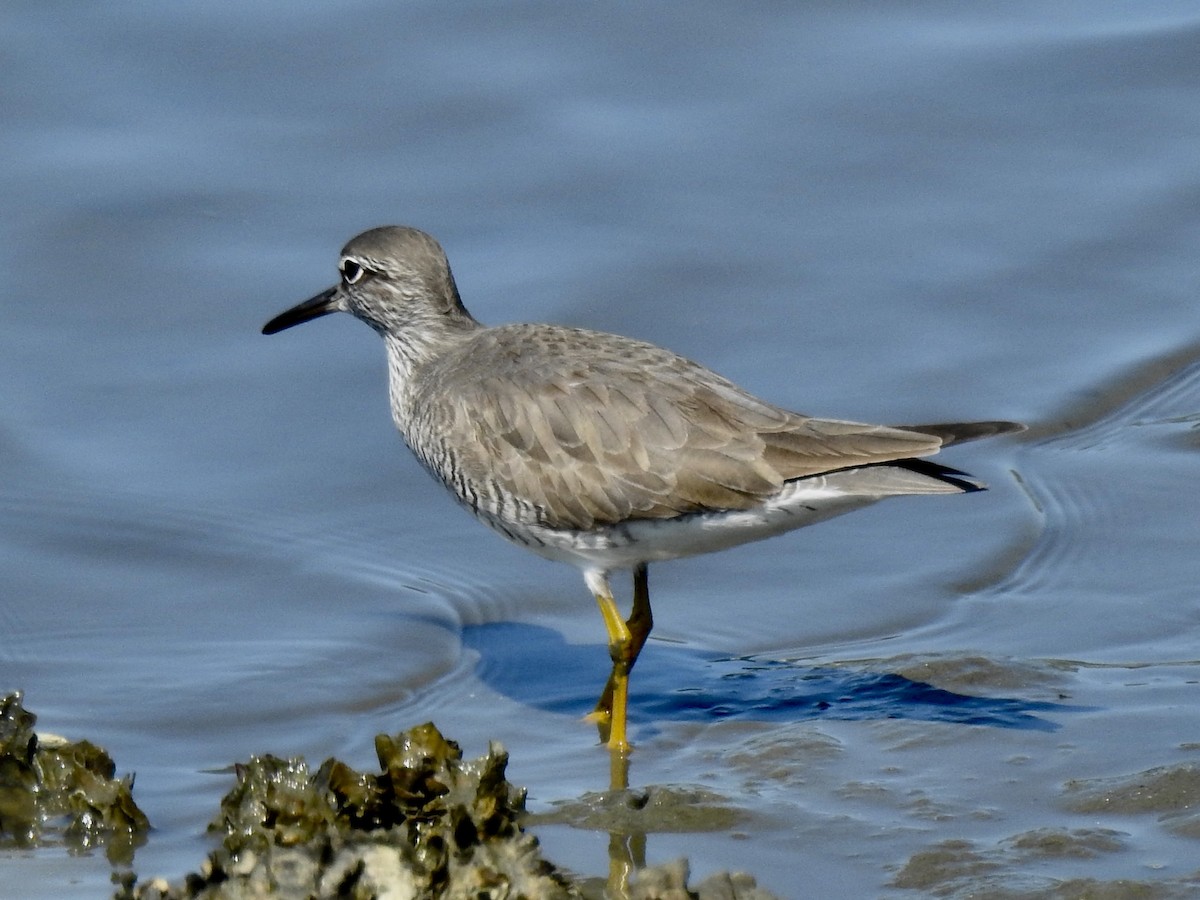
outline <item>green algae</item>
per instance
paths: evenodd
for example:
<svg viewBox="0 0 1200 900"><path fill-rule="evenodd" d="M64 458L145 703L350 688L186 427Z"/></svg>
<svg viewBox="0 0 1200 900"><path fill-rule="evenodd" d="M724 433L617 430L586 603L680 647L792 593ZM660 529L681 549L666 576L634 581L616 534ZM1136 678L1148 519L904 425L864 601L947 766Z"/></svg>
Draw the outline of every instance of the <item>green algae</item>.
<svg viewBox="0 0 1200 900"><path fill-rule="evenodd" d="M542 858L537 839L522 828L526 793L506 781L507 753L495 743L477 760L464 761L460 748L429 723L396 735L379 734L375 740L379 772L361 772L333 758L312 770L303 759L260 755L234 767L235 781L209 828L221 841L197 870L172 883L159 877L141 881L131 868L134 850L144 842L150 825L132 798L133 777L115 778L115 764L105 751L87 741L70 742L35 732L36 717L24 708L19 692L0 697L0 847L64 846L77 853L103 848L114 868L115 900L226 900L267 897L434 900L451 897L490 900L626 897L630 900L776 900L745 874L716 873L691 889L686 859L651 867L632 864L617 882L573 878ZM618 838L626 831L691 830L727 809L712 796L681 789L649 789L644 795L629 791L586 797L559 813L563 821Z"/></svg>
<svg viewBox="0 0 1200 900"><path fill-rule="evenodd" d="M136 847L143 843L150 826L147 818L132 798L133 777L116 778L114 760L101 748L85 740L76 742L40 736L35 732L36 716L23 707L21 694L15 691L0 698L0 846L31 847L60 844L82 853L102 847L113 865L131 865Z"/></svg>

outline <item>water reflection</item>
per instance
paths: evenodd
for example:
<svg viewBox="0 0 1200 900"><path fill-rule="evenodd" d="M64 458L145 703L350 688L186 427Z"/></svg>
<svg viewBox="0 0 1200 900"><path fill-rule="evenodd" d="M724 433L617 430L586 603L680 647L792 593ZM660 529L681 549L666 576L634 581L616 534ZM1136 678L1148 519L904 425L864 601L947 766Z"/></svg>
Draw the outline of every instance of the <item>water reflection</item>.
<svg viewBox="0 0 1200 900"><path fill-rule="evenodd" d="M630 722L635 746L652 738L657 724L738 719L779 722L826 718L846 720L903 719L1049 732L1061 727L1046 715L1080 711L1084 707L1044 701L967 695L885 671L873 671L864 665L833 667L771 659L718 657L692 648L658 642L641 658L630 699ZM476 674L494 690L519 702L546 711L580 718L591 712L595 688L603 683L607 653L602 645L570 645L553 629L524 623L505 622L467 626L463 632L463 643L480 654ZM656 830L680 831L680 820L692 821L696 829L710 828L711 798L691 798L658 788L630 789L630 753L610 749L610 788L567 804L547 819L607 833L609 866L607 889L609 897L628 897L630 881L646 865L648 836ZM647 810L651 803L663 807L658 812Z"/></svg>
<svg viewBox="0 0 1200 900"><path fill-rule="evenodd" d="M656 642L641 659L631 688L630 715L635 745L654 735L656 723L745 719L763 721L795 721L819 718L848 720L905 719L1051 732L1060 726L1042 715L1082 710L1078 706L1016 698L974 696L943 689L896 674L860 668L821 666L783 660L715 656L692 648ZM532 624L507 622L467 626L463 633L464 644L481 654L476 674L494 690L543 711L581 717L591 711L593 694L605 677L607 654L602 646L567 644L556 631Z"/></svg>

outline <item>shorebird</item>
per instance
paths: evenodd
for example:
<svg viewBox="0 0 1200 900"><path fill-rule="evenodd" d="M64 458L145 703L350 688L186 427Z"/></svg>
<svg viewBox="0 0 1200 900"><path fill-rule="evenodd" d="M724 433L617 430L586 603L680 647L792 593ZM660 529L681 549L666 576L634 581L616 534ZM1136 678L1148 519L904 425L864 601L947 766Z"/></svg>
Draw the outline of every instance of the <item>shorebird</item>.
<svg viewBox="0 0 1200 900"><path fill-rule="evenodd" d="M802 527L895 495L973 493L985 486L964 472L921 459L952 443L1021 429L1015 422L975 422L893 427L805 416L764 402L711 370L662 348L628 337L548 324L481 325L464 307L444 251L434 238L412 227L388 226L365 231L340 251L340 282L268 321L262 333L271 334L336 311L348 312L374 329L386 343L391 412L395 425L418 459L475 517L511 541L542 556L576 565L599 605L606 627L613 670L593 714L610 749L628 751L627 706L629 675L653 626L646 571L649 563L719 550ZM622 569L633 572L632 614L624 619L613 597L609 575Z"/></svg>

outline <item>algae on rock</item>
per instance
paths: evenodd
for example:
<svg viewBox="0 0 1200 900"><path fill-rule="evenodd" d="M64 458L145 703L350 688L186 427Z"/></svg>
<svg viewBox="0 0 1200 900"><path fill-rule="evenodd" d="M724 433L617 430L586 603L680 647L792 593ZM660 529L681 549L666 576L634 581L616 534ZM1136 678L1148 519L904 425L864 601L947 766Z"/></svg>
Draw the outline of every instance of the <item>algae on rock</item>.
<svg viewBox="0 0 1200 900"><path fill-rule="evenodd" d="M270 896L374 898L507 897L567 898L578 895L540 854L536 838L522 831L516 821L524 806L524 792L513 788L504 778L508 755L495 743L485 756L466 764L459 748L429 723L395 736L379 735L375 740L381 773L362 773L332 758L311 773L304 760L262 756L236 768L238 782L222 801L220 814L209 829L223 833L222 846L210 854L202 870L174 886L157 879L142 885L127 884L120 896L131 898L232 898Z"/></svg>
<svg viewBox="0 0 1200 900"><path fill-rule="evenodd" d="M133 777L115 778L115 763L104 750L85 740L76 742L36 734L36 716L23 707L20 691L0 697L0 845L31 846L60 843L79 851L103 846L112 864L131 865L135 848L144 842L150 823L132 798Z"/></svg>

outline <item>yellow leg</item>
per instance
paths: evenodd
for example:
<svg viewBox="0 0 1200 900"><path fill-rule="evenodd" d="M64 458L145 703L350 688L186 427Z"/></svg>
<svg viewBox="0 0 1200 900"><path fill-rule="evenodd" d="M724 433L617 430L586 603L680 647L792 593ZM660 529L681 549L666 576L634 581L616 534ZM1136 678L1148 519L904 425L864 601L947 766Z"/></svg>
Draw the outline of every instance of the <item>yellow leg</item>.
<svg viewBox="0 0 1200 900"><path fill-rule="evenodd" d="M620 613L613 598L609 595L598 594L596 598L607 630L610 649L614 646L627 646L630 640L631 634L625 621L621 618Z"/></svg>
<svg viewBox="0 0 1200 900"><path fill-rule="evenodd" d="M630 749L627 734L627 715L629 674L645 643L653 624L648 592L647 567L643 563L634 569L634 600L629 621L623 621L610 590L596 591L596 597L607 630L609 650L613 665L610 676L598 702L593 715L610 750L624 753ZM607 589L607 583L600 581L594 586Z"/></svg>
<svg viewBox="0 0 1200 900"><path fill-rule="evenodd" d="M606 626L612 669L608 682L593 714L601 731L601 736L611 750L622 752L628 750L626 718L628 691L628 673L627 654L631 639L629 629L623 620L611 595L597 594L596 599Z"/></svg>
<svg viewBox="0 0 1200 900"><path fill-rule="evenodd" d="M629 668L632 669L653 627L653 621L648 589L648 572L646 564L639 564L633 571L634 586L633 603L630 617L626 624L630 634L630 651Z"/></svg>

